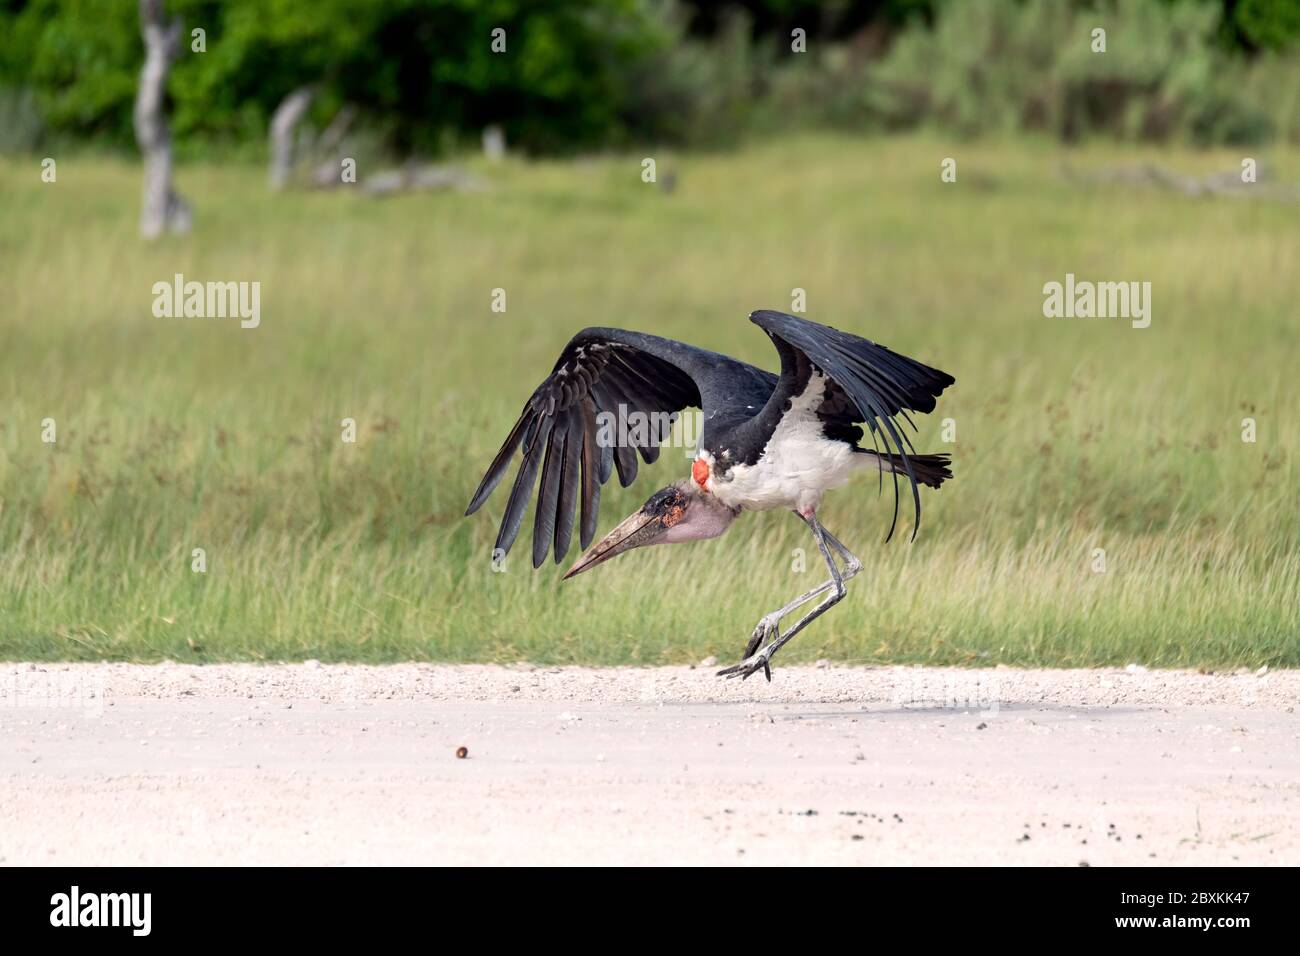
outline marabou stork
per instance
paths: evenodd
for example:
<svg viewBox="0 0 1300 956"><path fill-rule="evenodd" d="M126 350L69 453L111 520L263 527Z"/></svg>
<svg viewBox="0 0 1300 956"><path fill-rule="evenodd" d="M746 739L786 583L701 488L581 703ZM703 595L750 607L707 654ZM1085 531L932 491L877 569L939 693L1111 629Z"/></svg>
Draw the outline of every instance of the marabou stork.
<svg viewBox="0 0 1300 956"><path fill-rule="evenodd" d="M799 631L845 596L844 582L859 571L862 563L816 519L825 491L842 486L859 468L892 473L896 501L887 541L898 524L898 475L910 481L914 506L913 539L921 519L918 483L937 488L950 475L948 454L916 455L898 417L915 427L907 412L929 413L954 377L860 337L784 313L764 310L748 317L768 334L780 357L780 376L723 355L652 335L611 328L585 328L568 343L547 379L534 391L468 505L466 515L476 512L503 478L516 451L522 447L522 457L496 541L497 554L507 553L516 539L540 469L541 479L533 530L532 566L541 566L552 544L557 565L569 551L576 509L581 501L580 544L585 551L595 536L600 489L616 469L623 487L636 478L638 451L647 464L654 461L676 415L689 406L702 409L703 426L690 476L658 491L569 568L565 580L632 548L717 537L744 511L789 508L807 524L829 569L831 579L759 619L739 664L718 674L746 678L761 668L770 681L770 658ZM612 441L597 425L602 415L636 412L658 425L626 442ZM828 593L825 599L782 634L781 620L810 599ZM874 448L860 447L865 432L857 423L866 423ZM845 563L839 569L832 551Z"/></svg>

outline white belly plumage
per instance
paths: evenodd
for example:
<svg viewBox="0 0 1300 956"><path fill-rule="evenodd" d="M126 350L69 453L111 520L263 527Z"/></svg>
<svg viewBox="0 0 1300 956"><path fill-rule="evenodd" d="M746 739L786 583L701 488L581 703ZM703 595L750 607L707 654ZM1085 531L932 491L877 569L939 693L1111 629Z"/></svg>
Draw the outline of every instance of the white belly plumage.
<svg viewBox="0 0 1300 956"><path fill-rule="evenodd" d="M858 467L877 464L873 455L854 452L849 444L826 438L815 410L821 404L825 385L824 377L816 374L775 429L758 461L752 465L737 464L724 476L719 475L714 455L704 450L699 455L710 465L710 477L704 487L728 507L755 510L787 508L807 513L818 508L826 491L844 485ZM719 449L717 454L723 456L725 465L726 449Z"/></svg>

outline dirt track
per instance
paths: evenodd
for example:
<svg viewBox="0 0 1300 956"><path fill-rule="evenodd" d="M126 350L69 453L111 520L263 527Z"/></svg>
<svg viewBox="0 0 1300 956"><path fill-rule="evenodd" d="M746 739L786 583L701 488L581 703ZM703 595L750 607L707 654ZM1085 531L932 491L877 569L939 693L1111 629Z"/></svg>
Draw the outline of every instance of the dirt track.
<svg viewBox="0 0 1300 956"><path fill-rule="evenodd" d="M307 664L259 666L0 665L0 861L7 864L688 863L1297 864L1300 858L1300 672L1224 675L1171 672L776 668L774 683L719 681L708 668L603 669L403 665L379 668Z"/></svg>

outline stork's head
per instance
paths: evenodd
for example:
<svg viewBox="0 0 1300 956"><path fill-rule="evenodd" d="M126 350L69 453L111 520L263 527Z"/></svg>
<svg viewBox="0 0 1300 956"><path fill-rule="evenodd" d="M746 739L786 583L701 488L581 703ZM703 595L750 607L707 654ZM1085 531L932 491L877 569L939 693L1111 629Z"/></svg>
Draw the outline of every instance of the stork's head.
<svg viewBox="0 0 1300 956"><path fill-rule="evenodd" d="M567 579L623 552L650 545L706 539L718 536L731 524L738 512L718 502L715 496L703 490L692 480L683 480L660 490L651 496L640 509L624 520L576 562L565 575Z"/></svg>

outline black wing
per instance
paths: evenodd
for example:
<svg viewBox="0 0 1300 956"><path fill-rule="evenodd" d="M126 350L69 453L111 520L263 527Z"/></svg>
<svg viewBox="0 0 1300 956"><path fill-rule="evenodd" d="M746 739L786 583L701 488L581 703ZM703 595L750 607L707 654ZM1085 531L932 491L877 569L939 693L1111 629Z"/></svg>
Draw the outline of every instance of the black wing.
<svg viewBox="0 0 1300 956"><path fill-rule="evenodd" d="M534 568L541 566L553 541L556 564L563 560L570 546L575 513L581 500L580 546L585 549L595 536L600 490L615 468L624 487L637 477L637 452L648 463L654 462L674 420L683 409L716 401L719 382L774 380L772 375L727 357L667 339L619 329L589 327L576 335L566 346L550 375L535 391L487 471L467 508L466 515L476 512L502 480L516 451L522 447L522 458L494 547L508 553L517 538L540 469L541 481L534 521L532 557ZM601 440L601 413L624 419L632 412L640 413L649 426L642 434L632 428L629 442Z"/></svg>
<svg viewBox="0 0 1300 956"><path fill-rule="evenodd" d="M896 448L911 484L915 511L913 539L919 527L921 506L917 480L907 453L914 450L898 419L916 428L906 412L933 412L937 397L956 380L951 375L923 364L863 338L781 312L765 310L752 313L749 319L767 332L781 356L781 376L766 406L755 419L763 428L766 418L774 428L788 401L802 393L815 366L839 387L835 394L828 393L828 410L842 429L847 421L867 423L874 443L878 434L884 436L887 453ZM898 477L894 473L895 508L889 534L892 538L898 518Z"/></svg>

